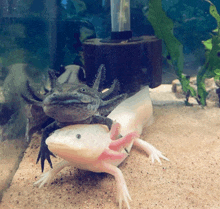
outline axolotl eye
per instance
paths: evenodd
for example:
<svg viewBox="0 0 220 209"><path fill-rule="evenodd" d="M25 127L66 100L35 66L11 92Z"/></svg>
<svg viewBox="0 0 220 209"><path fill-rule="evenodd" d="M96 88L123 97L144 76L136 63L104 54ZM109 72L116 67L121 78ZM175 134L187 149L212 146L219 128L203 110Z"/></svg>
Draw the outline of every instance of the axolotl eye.
<svg viewBox="0 0 220 209"><path fill-rule="evenodd" d="M84 88L80 88L80 92L86 92L86 89Z"/></svg>
<svg viewBox="0 0 220 209"><path fill-rule="evenodd" d="M81 137L80 133L79 135L78 133L76 136L77 139L80 139Z"/></svg>

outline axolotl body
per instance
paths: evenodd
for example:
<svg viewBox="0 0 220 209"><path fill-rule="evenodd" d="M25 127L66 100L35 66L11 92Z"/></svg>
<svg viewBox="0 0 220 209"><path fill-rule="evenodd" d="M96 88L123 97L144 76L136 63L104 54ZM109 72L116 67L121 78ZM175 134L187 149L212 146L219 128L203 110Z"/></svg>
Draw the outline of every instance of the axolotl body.
<svg viewBox="0 0 220 209"><path fill-rule="evenodd" d="M151 123L153 113L151 100L149 94L149 90L148 86L131 97L125 100L112 111L108 117L115 122L109 132L108 128L104 125L94 124L80 124L68 126L55 131L52 135L47 138L46 142L49 149L60 157L65 159L53 167L54 168L43 174L41 178L35 183L42 187L45 183L49 184L55 175L66 166L73 166L78 168L95 172L103 172L111 174L115 177L118 194L119 208L122 209L122 202L124 201L128 209L130 208L129 204L129 200L131 200L122 171L117 166L124 161L129 154L132 144L144 150L149 157L151 157L152 161L156 160L160 162L160 158L168 160L162 153L153 146L139 138L143 128L146 123Z"/></svg>

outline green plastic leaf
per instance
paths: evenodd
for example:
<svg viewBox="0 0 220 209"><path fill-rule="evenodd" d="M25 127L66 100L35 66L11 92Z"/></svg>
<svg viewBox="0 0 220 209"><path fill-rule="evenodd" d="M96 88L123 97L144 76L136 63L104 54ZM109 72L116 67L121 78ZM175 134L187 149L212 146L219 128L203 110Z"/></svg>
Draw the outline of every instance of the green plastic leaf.
<svg viewBox="0 0 220 209"><path fill-rule="evenodd" d="M202 42L204 45L207 51L206 52L206 60L205 64L198 73L197 76L197 91L198 97L200 102L202 106L206 105L206 98L208 94L206 91L205 84L205 78L207 78L214 77L215 81L220 79L220 16L215 6L211 1L207 0L206 1L210 3L209 13L216 19L218 27L212 32L217 32L217 35L213 35L211 39Z"/></svg>
<svg viewBox="0 0 220 209"><path fill-rule="evenodd" d="M212 39L207 39L209 40L203 41L202 42L205 47L205 49L210 51L211 49L212 51Z"/></svg>
<svg viewBox="0 0 220 209"><path fill-rule="evenodd" d="M211 72L215 72L215 70L220 69L220 55L219 57L220 51L220 36L217 35L212 37L212 48L207 58L207 64L208 62L207 70Z"/></svg>
<svg viewBox="0 0 220 209"><path fill-rule="evenodd" d="M206 105L206 98L208 94L206 91L205 84L202 82L197 86L198 90L197 88L199 98L200 98L201 105L204 106Z"/></svg>
<svg viewBox="0 0 220 209"><path fill-rule="evenodd" d="M196 91L189 85L190 81L182 74L183 70L184 62L183 47L182 45L176 38L173 34L173 29L174 25L172 20L168 17L167 16L165 12L162 8L162 5L161 0L150 0L149 3L149 8L148 15L147 17L151 24L155 32L155 35L159 38L163 40L166 47L167 53L168 54L170 55L172 64L179 79L181 83L183 91L187 93L190 92L191 96L196 96Z"/></svg>
<svg viewBox="0 0 220 209"><path fill-rule="evenodd" d="M220 69L215 69L214 72L215 74L220 76Z"/></svg>
<svg viewBox="0 0 220 209"><path fill-rule="evenodd" d="M220 75L216 75L214 78L215 82L216 81L220 80Z"/></svg>
<svg viewBox="0 0 220 209"><path fill-rule="evenodd" d="M219 35L220 31L219 29L220 27L220 16L215 5L209 0L205 0L209 3L210 3L210 6L209 11L212 16L216 19L218 27L216 27L218 28L213 31L218 32L219 36L220 34Z"/></svg>
<svg viewBox="0 0 220 209"><path fill-rule="evenodd" d="M217 10L215 6L216 5L211 4L210 7L209 11L211 15L215 18L218 23L220 22L220 15L219 15Z"/></svg>
<svg viewBox="0 0 220 209"><path fill-rule="evenodd" d="M173 34L173 29L174 25L172 20L168 17L167 16L165 12L162 8L162 5L161 0L150 0L149 3L149 8L148 15L147 17L151 24L155 32L155 34L159 39L163 39L170 56L172 60L177 60L181 55L182 51L180 50L179 49L181 45L181 44L176 38Z"/></svg>
<svg viewBox="0 0 220 209"><path fill-rule="evenodd" d="M181 82L183 91L186 92L190 91L190 95L194 97L196 96L196 92L194 88L189 85L190 84L190 80L187 78L185 77L187 76L182 75L182 77Z"/></svg>

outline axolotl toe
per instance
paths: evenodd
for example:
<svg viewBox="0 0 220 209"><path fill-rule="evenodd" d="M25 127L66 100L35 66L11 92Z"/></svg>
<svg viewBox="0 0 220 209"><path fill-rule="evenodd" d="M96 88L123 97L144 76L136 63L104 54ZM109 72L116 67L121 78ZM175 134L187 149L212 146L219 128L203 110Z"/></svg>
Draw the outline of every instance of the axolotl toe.
<svg viewBox="0 0 220 209"><path fill-rule="evenodd" d="M64 160L54 166L54 168L43 174L39 180L35 183L41 187L52 182L54 176L66 166L73 166L78 168L95 172L103 172L111 174L115 177L118 194L119 208L122 209L122 202L124 201L128 209L130 208L129 204L129 200L131 200L122 171L117 166L126 159L133 145L134 145L145 151L147 155L151 157L152 161L157 160L159 163L161 158L168 160L161 152L154 147L154 146L139 138L140 134L142 133L143 125L152 121L152 105L149 94L149 88L146 87L133 96L127 99L115 108L111 114L107 116L116 121L109 132L107 126L96 124L81 124L68 126L55 131L51 136L47 138L46 143L48 146L49 150L56 154ZM117 138L122 135L124 137Z"/></svg>

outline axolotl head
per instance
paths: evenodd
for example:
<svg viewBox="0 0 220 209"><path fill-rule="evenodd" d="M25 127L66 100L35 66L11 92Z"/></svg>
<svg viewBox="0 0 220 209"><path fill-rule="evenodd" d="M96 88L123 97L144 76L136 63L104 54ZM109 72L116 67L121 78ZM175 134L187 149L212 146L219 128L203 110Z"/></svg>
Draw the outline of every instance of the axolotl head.
<svg viewBox="0 0 220 209"><path fill-rule="evenodd" d="M78 165L91 163L99 161L107 161L112 164L117 165L121 163L128 155L123 149L128 146L132 143L134 138L139 136L136 132L129 133L125 137L118 139L117 138L120 132L120 123L115 123L109 132L106 126L98 124L80 124L68 126L61 129L55 131L52 135L47 138L46 143L48 146L49 150L56 154L60 157L67 161L71 162Z"/></svg>

